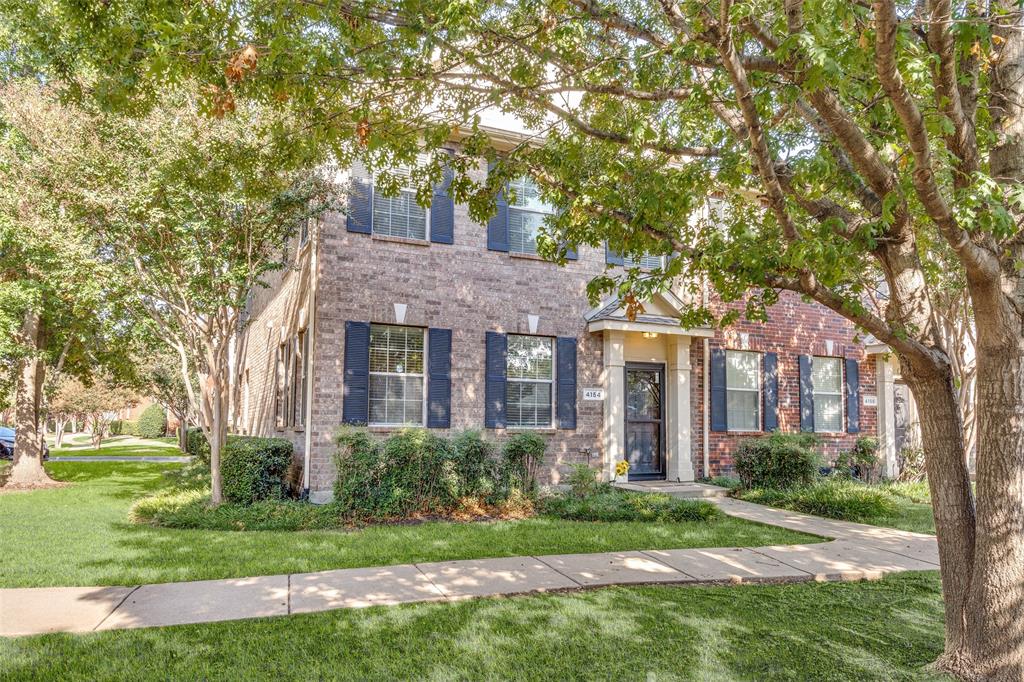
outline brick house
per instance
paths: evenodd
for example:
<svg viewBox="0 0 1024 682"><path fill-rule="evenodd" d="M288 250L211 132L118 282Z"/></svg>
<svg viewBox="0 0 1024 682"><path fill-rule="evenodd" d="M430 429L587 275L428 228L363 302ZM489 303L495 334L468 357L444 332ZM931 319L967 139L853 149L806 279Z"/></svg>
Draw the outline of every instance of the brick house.
<svg viewBox="0 0 1024 682"><path fill-rule="evenodd" d="M304 484L314 502L329 500L334 477L332 434L341 423L358 423L382 434L410 424L447 432L478 428L497 440L522 428L536 431L549 440L543 482L558 483L572 462L589 462L611 480L617 460L631 461L630 479L688 480L732 471L732 452L741 440L777 429L818 431L831 455L850 446L859 435L878 435L878 408L891 384L875 379L889 364L884 346L857 343L853 326L831 311L784 293L765 324L743 321L726 331L680 328L675 316L683 302L671 291L645 302L645 312L631 322L615 299L591 308L585 293L587 281L609 268L658 265L654 257L633 264L604 249L583 246L563 268L535 256L535 229L552 209L542 203L529 180L515 182L512 205L499 199L495 217L486 225L478 224L438 186L429 209L417 206L412 189L390 198L374 190L372 177L359 165L349 170L349 211L327 214L295 239L288 268L252 296L240 350L242 361L239 431L290 438L304 461ZM889 471L892 445L883 445ZM482 160L476 171L482 178L488 169Z"/></svg>

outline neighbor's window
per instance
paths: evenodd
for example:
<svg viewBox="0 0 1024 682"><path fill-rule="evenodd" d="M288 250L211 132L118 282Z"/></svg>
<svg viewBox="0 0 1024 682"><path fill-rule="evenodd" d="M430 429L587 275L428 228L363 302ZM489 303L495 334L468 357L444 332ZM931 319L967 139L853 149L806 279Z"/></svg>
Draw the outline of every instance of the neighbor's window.
<svg viewBox="0 0 1024 682"><path fill-rule="evenodd" d="M623 257L623 266L629 268L654 269L662 267L663 259L661 255L645 255L639 258L634 258L628 255Z"/></svg>
<svg viewBox="0 0 1024 682"><path fill-rule="evenodd" d="M398 178L400 187L397 195L392 197L385 196L383 192L377 190L375 181L373 191L372 233L380 235L425 240L427 236L428 222L428 211L416 202L416 188L412 186L411 167L401 167L388 174Z"/></svg>
<svg viewBox="0 0 1024 682"><path fill-rule="evenodd" d="M550 427L552 422L553 347L551 338L541 337L508 335L506 402L507 427Z"/></svg>
<svg viewBox="0 0 1024 682"><path fill-rule="evenodd" d="M812 377L814 412L814 424L816 432L837 432L842 431L843 412L842 399L842 362L840 358L815 356L812 360Z"/></svg>
<svg viewBox="0 0 1024 682"><path fill-rule="evenodd" d="M276 425L279 429L285 427L288 404L287 397L287 389L288 345L283 343L278 346L276 361L276 387L275 405Z"/></svg>
<svg viewBox="0 0 1024 682"><path fill-rule="evenodd" d="M554 208L542 201L539 189L535 182L526 176L509 182L510 200L508 207L509 243L510 252L528 254L537 254L537 237L546 217L554 212Z"/></svg>
<svg viewBox="0 0 1024 682"><path fill-rule="evenodd" d="M424 418L424 330L420 328L372 324L370 334L369 415L369 422L373 425L423 425Z"/></svg>
<svg viewBox="0 0 1024 682"><path fill-rule="evenodd" d="M729 431L761 431L760 409L760 364L761 358L759 353L727 350L726 355L727 426Z"/></svg>

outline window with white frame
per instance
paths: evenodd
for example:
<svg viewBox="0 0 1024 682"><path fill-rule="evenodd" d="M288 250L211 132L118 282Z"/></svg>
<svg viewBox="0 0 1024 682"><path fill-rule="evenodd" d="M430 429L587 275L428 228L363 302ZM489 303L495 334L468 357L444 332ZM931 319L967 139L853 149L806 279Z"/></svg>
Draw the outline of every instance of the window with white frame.
<svg viewBox="0 0 1024 682"><path fill-rule="evenodd" d="M554 208L542 200L538 186L531 178L523 177L509 182L510 200L508 206L509 250L514 253L537 254L537 237L547 216L554 212Z"/></svg>
<svg viewBox="0 0 1024 682"><path fill-rule="evenodd" d="M508 427L550 427L552 423L553 357L553 339L546 337L508 335L507 340L506 417Z"/></svg>
<svg viewBox="0 0 1024 682"><path fill-rule="evenodd" d="M417 189L413 186L411 167L404 166L390 171L388 175L398 179L399 185L398 193L394 196L386 196L383 191L378 191L376 177L374 179L372 221L372 232L379 235L424 240L428 237L428 211L416 202Z"/></svg>
<svg viewBox="0 0 1024 682"><path fill-rule="evenodd" d="M659 255L646 255L636 258L627 255L623 257L623 266L629 268L637 268L649 270L662 267L663 263L663 257Z"/></svg>
<svg viewBox="0 0 1024 682"><path fill-rule="evenodd" d="M374 425L402 426L407 425L422 425L424 421L424 357L425 351L424 332L422 328L372 324L370 329L369 370L369 424Z"/></svg>
<svg viewBox="0 0 1024 682"><path fill-rule="evenodd" d="M729 431L761 431L760 403L760 373L761 353L727 350L726 357L727 424Z"/></svg>
<svg viewBox="0 0 1024 682"><path fill-rule="evenodd" d="M815 432L841 432L843 427L843 415L842 392L843 385L842 364L841 358L815 356L812 360L812 377Z"/></svg>

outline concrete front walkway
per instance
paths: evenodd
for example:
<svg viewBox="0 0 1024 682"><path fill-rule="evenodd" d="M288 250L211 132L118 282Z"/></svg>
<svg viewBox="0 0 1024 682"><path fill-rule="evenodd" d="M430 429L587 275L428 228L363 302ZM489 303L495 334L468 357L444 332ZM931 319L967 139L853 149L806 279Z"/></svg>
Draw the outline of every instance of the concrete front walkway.
<svg viewBox="0 0 1024 682"><path fill-rule="evenodd" d="M933 536L825 519L725 498L711 498L727 515L834 539L828 543L763 547L635 551L468 560L323 571L314 573L122 587L0 588L0 636L30 635L58 631L77 632L185 624L426 601L451 601L477 597L579 589L612 585L669 583L678 584L725 584L874 579L895 572L938 569L937 545Z"/></svg>

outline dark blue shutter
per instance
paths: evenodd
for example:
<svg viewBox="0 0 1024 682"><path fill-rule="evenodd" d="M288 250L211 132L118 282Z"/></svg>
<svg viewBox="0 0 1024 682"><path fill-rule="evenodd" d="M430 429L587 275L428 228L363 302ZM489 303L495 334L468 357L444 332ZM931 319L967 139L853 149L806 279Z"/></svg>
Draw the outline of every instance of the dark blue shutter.
<svg viewBox="0 0 1024 682"><path fill-rule="evenodd" d="M814 403L812 373L812 357L805 355L800 355L799 361L800 405L800 425L801 431L814 432Z"/></svg>
<svg viewBox="0 0 1024 682"><path fill-rule="evenodd" d="M618 265L620 266L624 264L624 259L622 255L615 252L611 249L606 242L606 264L613 265Z"/></svg>
<svg viewBox="0 0 1024 682"><path fill-rule="evenodd" d="M577 339L573 337L558 337L556 349L557 373L557 395L556 412L559 429L575 429L577 421Z"/></svg>
<svg viewBox="0 0 1024 682"><path fill-rule="evenodd" d="M856 359L849 358L845 360L845 371L847 402L847 433L860 433L859 417L860 399L859 374L859 365Z"/></svg>
<svg viewBox="0 0 1024 682"><path fill-rule="evenodd" d="M578 254L577 249L568 246L566 253L566 258L569 260L578 260Z"/></svg>
<svg viewBox="0 0 1024 682"><path fill-rule="evenodd" d="M347 221L347 230L351 232L370 234L372 230L372 180L364 178L353 178L351 183Z"/></svg>
<svg viewBox="0 0 1024 682"><path fill-rule="evenodd" d="M509 246L508 207L504 191L500 191L496 197L496 213L489 221L487 227L487 248L494 251L509 252ZM493 168L494 164L490 164L489 171Z"/></svg>
<svg viewBox="0 0 1024 682"><path fill-rule="evenodd" d="M506 424L506 373L507 351L507 338L505 334L494 332L486 332L485 391L485 428L504 428Z"/></svg>
<svg viewBox="0 0 1024 682"><path fill-rule="evenodd" d="M448 244L453 244L454 239L454 202L449 193L449 189L453 178L453 170L446 164L444 168L442 181L434 187L430 213L430 240L435 243Z"/></svg>
<svg viewBox="0 0 1024 682"><path fill-rule="evenodd" d="M350 424L366 424L368 420L369 345L370 339L370 323L347 321L345 327L343 406L342 422Z"/></svg>
<svg viewBox="0 0 1024 682"><path fill-rule="evenodd" d="M764 353L764 363L763 372L764 376L763 389L764 411L764 431L774 431L778 429L778 358L776 353Z"/></svg>
<svg viewBox="0 0 1024 682"><path fill-rule="evenodd" d="M428 333L428 354L427 413L427 428L449 428L451 408L451 356L452 332L448 329L429 328Z"/></svg>
<svg viewBox="0 0 1024 682"><path fill-rule="evenodd" d="M721 349L711 350L710 366L711 431L727 431L727 403L726 380L726 351Z"/></svg>

